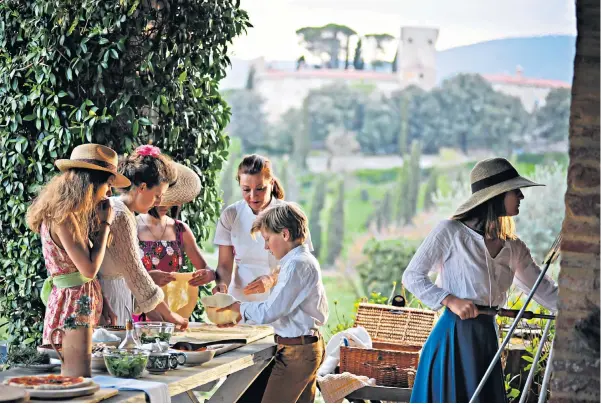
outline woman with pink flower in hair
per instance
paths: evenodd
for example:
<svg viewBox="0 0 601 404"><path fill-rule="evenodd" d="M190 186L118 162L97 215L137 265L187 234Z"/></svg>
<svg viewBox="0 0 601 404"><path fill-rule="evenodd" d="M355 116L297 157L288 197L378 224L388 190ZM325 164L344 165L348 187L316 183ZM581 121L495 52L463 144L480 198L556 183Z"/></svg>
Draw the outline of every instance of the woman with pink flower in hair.
<svg viewBox="0 0 601 404"><path fill-rule="evenodd" d="M159 205L170 184L175 181L176 173L173 162L156 147L149 145L137 147L133 154L122 159L119 164L118 172L130 180L131 184L120 196L111 198L111 204L116 215L111 228L114 238L107 250L99 274L102 292L116 317L112 324L123 325L134 314L156 310L166 321L174 323L180 329L187 328L188 321L176 313L172 312L164 301L164 293L157 284L160 277L173 276L160 271L148 271L144 268L139 252L135 213L146 213L154 207Z"/></svg>
<svg viewBox="0 0 601 404"><path fill-rule="evenodd" d="M192 231L188 225L179 219L180 213L183 205L192 201L197 197L201 190L201 179L193 170L179 163L173 163L178 177L169 187L163 196L160 204L151 209L147 214L141 214L137 216L139 247L143 265L150 273L158 273L153 277L159 286L163 286L173 279L172 273L181 272L184 267L184 263L186 256L194 268L198 270L208 270L206 261L203 256ZM162 321L163 319L154 311L140 316L134 316L134 321ZM159 270L165 275L158 275Z"/></svg>

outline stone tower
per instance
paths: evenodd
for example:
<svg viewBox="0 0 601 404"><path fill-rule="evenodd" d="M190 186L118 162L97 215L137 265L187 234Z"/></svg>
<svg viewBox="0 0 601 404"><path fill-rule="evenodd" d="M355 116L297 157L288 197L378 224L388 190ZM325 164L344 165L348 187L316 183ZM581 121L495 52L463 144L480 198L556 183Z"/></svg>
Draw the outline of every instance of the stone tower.
<svg viewBox="0 0 601 404"><path fill-rule="evenodd" d="M398 55L399 68L398 69L399 79L402 88L406 87L410 85L415 85L425 90L431 90L436 84L436 44L439 30L435 28L413 27L401 27L401 38L399 42Z"/></svg>

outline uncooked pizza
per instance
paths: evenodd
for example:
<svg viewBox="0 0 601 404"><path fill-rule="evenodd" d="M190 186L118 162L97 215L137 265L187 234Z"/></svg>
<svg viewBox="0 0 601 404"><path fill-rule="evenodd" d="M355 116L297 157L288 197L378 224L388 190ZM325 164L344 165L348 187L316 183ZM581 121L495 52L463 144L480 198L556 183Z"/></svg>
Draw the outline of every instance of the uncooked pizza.
<svg viewBox="0 0 601 404"><path fill-rule="evenodd" d="M198 299L198 287L189 285L188 281L192 278L193 273L171 273L175 276L175 280L166 285L162 288L165 296L165 300L171 311L175 312L187 319L188 319L194 310Z"/></svg>
<svg viewBox="0 0 601 404"><path fill-rule="evenodd" d="M71 389L89 386L93 383L91 379L82 377L75 377L56 375L49 375L45 376L28 376L8 378L3 383L8 385L27 389L44 390L56 390Z"/></svg>

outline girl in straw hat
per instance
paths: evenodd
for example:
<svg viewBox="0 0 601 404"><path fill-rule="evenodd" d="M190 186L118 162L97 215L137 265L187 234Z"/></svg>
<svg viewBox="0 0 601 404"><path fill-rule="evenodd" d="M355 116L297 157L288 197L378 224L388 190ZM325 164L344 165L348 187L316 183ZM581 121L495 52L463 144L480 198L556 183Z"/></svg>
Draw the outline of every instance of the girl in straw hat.
<svg viewBox="0 0 601 404"><path fill-rule="evenodd" d="M153 278L143 266L139 254L135 213L144 213L160 203L161 199L175 178L175 172L171 160L161 153L157 147L148 145L138 147L133 154L123 159L119 165L119 171L132 182L119 197L110 198L115 212L115 218L112 228L115 240L108 248L100 270L100 281L103 293L117 316L117 323L122 326L135 313L148 312L156 309L165 320L174 323L181 328L186 328L188 321L170 310L164 301L164 294ZM134 307L132 293L136 303Z"/></svg>
<svg viewBox="0 0 601 404"><path fill-rule="evenodd" d="M130 185L130 181L117 172L117 154L110 148L95 144L85 144L74 148L69 159L57 160L55 164L62 172L43 187L39 195L30 206L27 213L27 221L31 230L40 233L45 264L50 276L43 285L42 298L47 307L44 320L43 341L49 344L51 330L64 324L65 319L72 315L76 308L76 302L82 295L87 295L90 300L90 313L86 322L92 326L98 324L103 308L103 303L100 285L96 277L104 258L111 226L114 219L114 213L107 198L112 186L121 187ZM61 334L55 333L55 343L61 343ZM94 245L90 248L90 238L94 238Z"/></svg>
<svg viewBox="0 0 601 404"><path fill-rule="evenodd" d="M541 186L521 176L505 158L493 158L478 162L470 174L472 196L458 208L453 217L438 224L422 243L403 275L403 283L407 289L434 310L446 307L423 348L412 392L411 402L466 402L470 400L498 349L498 340L494 316L479 314L479 307L494 308L501 307L506 303L508 290L512 284L529 293L541 270L534 261L527 246L515 235L513 216L519 214L520 201L524 198L520 188ZM501 365L499 361L478 399L481 402L506 402L506 396ZM551 310L556 310L558 287L550 278L546 277L539 286L533 299ZM427 275L432 272L439 273L435 284Z"/></svg>
<svg viewBox="0 0 601 404"><path fill-rule="evenodd" d="M140 214L137 218L137 224L140 253L144 267L150 272L156 274L153 278L158 285L162 287L174 279L172 273L178 272L183 268L184 256L188 257L195 268L200 269L207 269L207 264L196 242L195 237L188 225L178 219L183 204L190 202L201 192L201 182L199 176L191 169L179 163L174 163L177 174L175 182L171 184L163 196L160 205L153 208L146 214ZM160 315L154 311L144 316L133 316L136 321L145 319L160 320Z"/></svg>

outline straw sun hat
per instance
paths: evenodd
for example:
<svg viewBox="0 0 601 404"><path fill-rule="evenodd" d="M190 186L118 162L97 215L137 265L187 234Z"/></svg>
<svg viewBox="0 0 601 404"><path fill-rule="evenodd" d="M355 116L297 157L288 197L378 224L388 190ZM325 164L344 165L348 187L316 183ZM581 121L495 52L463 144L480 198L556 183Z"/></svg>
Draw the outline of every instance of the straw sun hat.
<svg viewBox="0 0 601 404"><path fill-rule="evenodd" d="M160 206L169 206L180 205L192 201L201 192L201 181L198 175L191 169L181 164L173 162L176 169L177 177L175 181L169 187L161 199Z"/></svg>
<svg viewBox="0 0 601 404"><path fill-rule="evenodd" d="M81 168L109 172L115 176L115 180L113 186L117 188L122 188L130 186L130 179L117 172L118 156L116 152L110 148L102 145L94 144L83 144L74 148L71 153L70 159L59 159L54 163L60 171L65 171L72 168Z"/></svg>
<svg viewBox="0 0 601 404"><path fill-rule="evenodd" d="M456 211L454 215L459 215L465 213L496 196L509 191L527 187L538 186L544 186L544 184L538 184L520 176L517 171L510 162L503 158L490 158L478 162L472 170L470 174L470 179L472 194Z"/></svg>

